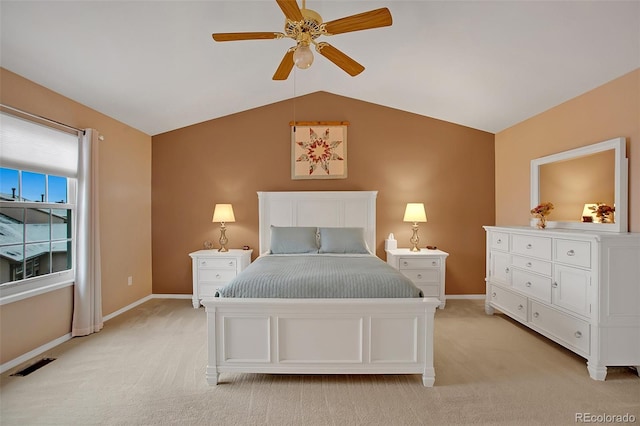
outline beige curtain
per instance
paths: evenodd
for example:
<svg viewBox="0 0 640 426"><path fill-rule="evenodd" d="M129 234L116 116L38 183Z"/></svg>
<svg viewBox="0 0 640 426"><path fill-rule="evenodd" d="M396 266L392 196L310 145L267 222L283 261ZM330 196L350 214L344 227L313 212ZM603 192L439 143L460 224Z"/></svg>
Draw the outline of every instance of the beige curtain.
<svg viewBox="0 0 640 426"><path fill-rule="evenodd" d="M100 331L103 327L101 293L101 275L98 188L98 170L99 148L98 131L91 129L87 129L80 143L78 162L78 179L76 216L77 222L76 249L76 277L74 289L74 305L72 329L72 336L82 336Z"/></svg>

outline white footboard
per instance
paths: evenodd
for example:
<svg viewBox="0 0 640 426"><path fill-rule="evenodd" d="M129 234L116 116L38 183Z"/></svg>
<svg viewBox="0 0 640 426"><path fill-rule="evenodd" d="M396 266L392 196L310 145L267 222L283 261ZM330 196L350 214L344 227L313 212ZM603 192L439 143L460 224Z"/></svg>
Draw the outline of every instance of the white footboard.
<svg viewBox="0 0 640 426"><path fill-rule="evenodd" d="M212 298L202 300L207 312L208 334L208 361L206 377L210 385L218 384L219 373L230 372L306 374L421 374L424 386L432 387L435 380L433 360L434 312L440 301L434 298L414 299L259 299Z"/></svg>

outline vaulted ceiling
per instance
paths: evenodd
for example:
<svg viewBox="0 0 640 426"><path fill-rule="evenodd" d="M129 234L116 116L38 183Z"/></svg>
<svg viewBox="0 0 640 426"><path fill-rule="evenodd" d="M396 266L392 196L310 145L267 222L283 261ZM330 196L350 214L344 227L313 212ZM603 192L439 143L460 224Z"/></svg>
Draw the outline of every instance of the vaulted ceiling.
<svg viewBox="0 0 640 426"><path fill-rule="evenodd" d="M325 39L365 67L361 74L353 78L319 54L309 70L294 70L285 82L271 79L286 50L295 43L289 39L224 42L213 42L212 32L268 31L283 32L284 15L274 0L244 1L21 1L1 0L0 5L1 27L0 66L152 135L313 92L325 91L495 133L640 67L640 1L364 1L307 0L306 7L320 13L324 22L386 6L393 16L393 26L337 35Z"/></svg>

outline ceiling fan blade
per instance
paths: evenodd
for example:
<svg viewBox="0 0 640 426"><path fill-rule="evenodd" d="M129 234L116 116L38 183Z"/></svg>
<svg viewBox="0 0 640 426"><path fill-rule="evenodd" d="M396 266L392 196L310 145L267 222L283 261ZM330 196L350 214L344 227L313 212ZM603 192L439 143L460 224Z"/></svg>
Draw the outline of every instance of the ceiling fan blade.
<svg viewBox="0 0 640 426"><path fill-rule="evenodd" d="M292 21L303 21L304 18L296 1L294 0L276 0L276 1L286 17L287 18Z"/></svg>
<svg viewBox="0 0 640 426"><path fill-rule="evenodd" d="M362 72L365 68L360 64L339 50L327 43L322 42L317 45L316 49L320 54L324 56L339 67L352 76L355 76Z"/></svg>
<svg viewBox="0 0 640 426"><path fill-rule="evenodd" d="M269 39L275 39L280 37L284 37L284 34L275 32L239 32L237 33L216 33L212 34L213 39L218 42L231 41L246 40Z"/></svg>
<svg viewBox="0 0 640 426"><path fill-rule="evenodd" d="M346 17L325 23L324 27L328 35L338 34L355 31L377 28L392 25L392 18L388 8L382 8Z"/></svg>
<svg viewBox="0 0 640 426"><path fill-rule="evenodd" d="M288 77L294 65L293 55L295 49L289 49L285 54L272 79L275 80L286 80Z"/></svg>

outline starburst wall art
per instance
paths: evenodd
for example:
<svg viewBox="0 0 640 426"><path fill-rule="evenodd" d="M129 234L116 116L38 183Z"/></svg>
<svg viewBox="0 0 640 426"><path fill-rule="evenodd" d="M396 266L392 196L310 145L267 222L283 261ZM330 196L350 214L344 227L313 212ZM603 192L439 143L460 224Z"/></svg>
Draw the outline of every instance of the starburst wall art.
<svg viewBox="0 0 640 426"><path fill-rule="evenodd" d="M291 122L292 144L292 179L339 179L347 177L347 130L348 122L295 122Z"/></svg>

